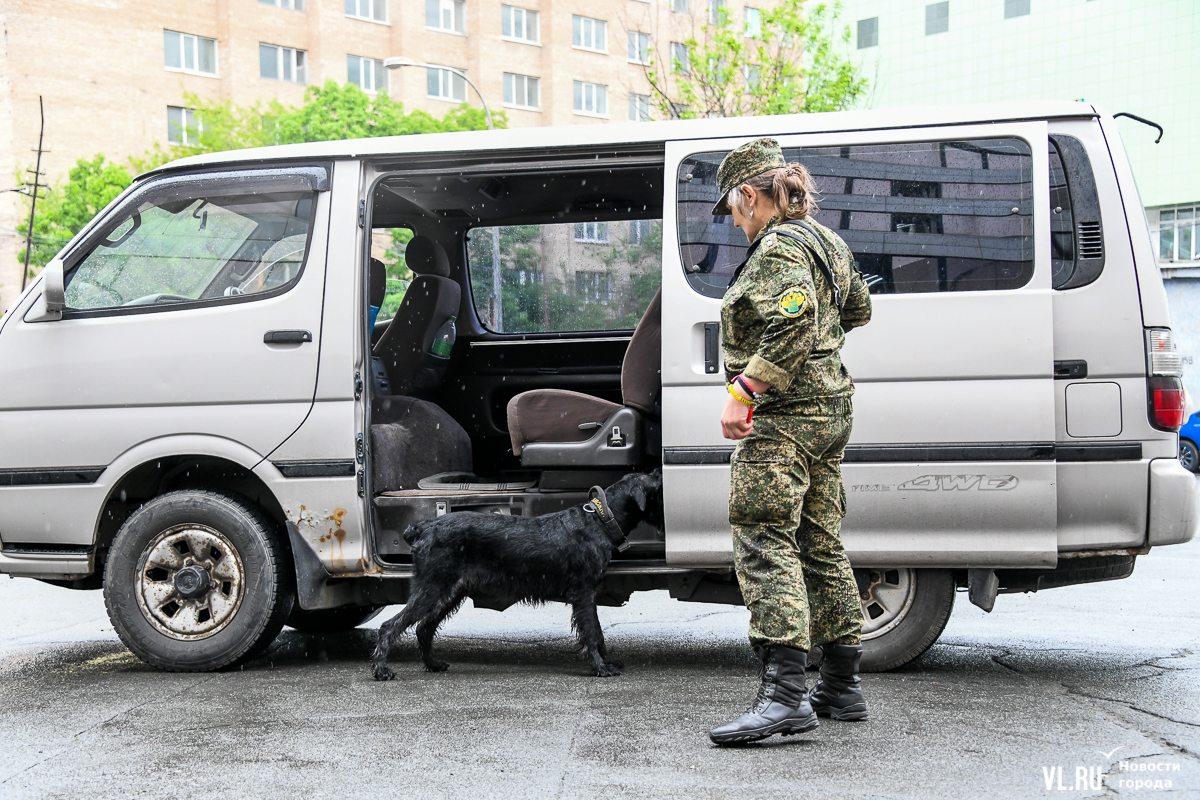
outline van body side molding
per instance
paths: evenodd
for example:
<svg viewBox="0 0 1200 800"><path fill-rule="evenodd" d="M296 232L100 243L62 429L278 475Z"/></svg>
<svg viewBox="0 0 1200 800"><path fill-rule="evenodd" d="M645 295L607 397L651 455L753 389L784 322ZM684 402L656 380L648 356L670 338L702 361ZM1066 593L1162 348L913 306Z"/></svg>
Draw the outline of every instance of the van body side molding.
<svg viewBox="0 0 1200 800"><path fill-rule="evenodd" d="M851 445L846 448L844 461L849 463L1014 461L1060 461L1067 462L1140 460L1142 456L1142 442L1087 442L1068 444L1056 444L1052 442L1029 442L1023 443L907 444L899 445ZM713 447L663 448L663 463L670 465L701 465L730 463L734 447Z"/></svg>
<svg viewBox="0 0 1200 800"><path fill-rule="evenodd" d="M355 475L355 462L352 458L338 460L314 460L276 461L272 463L285 478L345 477Z"/></svg>
<svg viewBox="0 0 1200 800"><path fill-rule="evenodd" d="M76 484L94 484L106 468L102 466L85 466L83 467L61 467L38 469L0 469L0 486L22 486Z"/></svg>

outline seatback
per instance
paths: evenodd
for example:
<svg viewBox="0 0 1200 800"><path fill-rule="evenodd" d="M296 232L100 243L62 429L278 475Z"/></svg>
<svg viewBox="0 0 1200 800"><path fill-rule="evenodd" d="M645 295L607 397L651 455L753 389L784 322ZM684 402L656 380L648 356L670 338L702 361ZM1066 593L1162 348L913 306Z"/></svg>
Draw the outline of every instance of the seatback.
<svg viewBox="0 0 1200 800"><path fill-rule="evenodd" d="M457 283L449 279L449 263L444 249L429 237L416 236L407 244L405 256L407 264L415 275L394 318L374 348L373 354L381 359L388 375L393 395L434 390L440 383L446 360L428 353L434 337L443 322L460 311L461 290Z"/></svg>
<svg viewBox="0 0 1200 800"><path fill-rule="evenodd" d="M661 393L661 289L655 295L635 330L622 362L621 383L623 404L652 416L658 415L655 407Z"/></svg>

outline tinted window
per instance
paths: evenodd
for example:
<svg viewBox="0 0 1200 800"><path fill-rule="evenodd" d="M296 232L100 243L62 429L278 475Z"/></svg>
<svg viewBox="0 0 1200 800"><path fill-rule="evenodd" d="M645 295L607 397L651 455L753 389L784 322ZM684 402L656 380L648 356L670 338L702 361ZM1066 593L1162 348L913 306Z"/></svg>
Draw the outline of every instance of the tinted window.
<svg viewBox="0 0 1200 800"><path fill-rule="evenodd" d="M153 306L262 293L288 286L299 276L306 255L314 193L299 191L219 196L180 196L176 191L161 199L149 194L134 207L126 209L111 232L67 275L66 300L68 308L81 310Z"/></svg>
<svg viewBox="0 0 1200 800"><path fill-rule="evenodd" d="M468 239L468 262L472 294L477 314L485 327L496 332L515 333L622 330L634 329L661 284L662 220L614 220L474 228Z"/></svg>
<svg viewBox="0 0 1200 800"><path fill-rule="evenodd" d="M1025 285L1033 275L1032 160L1029 145L1018 139L984 140L784 149L786 160L802 162L813 175L820 192L817 220L835 231L847 242L873 293L900 293L1012 289ZM678 232L681 255L689 283L700 294L722 297L734 269L746 255L747 243L743 232L733 226L732 217L710 217L710 209L717 199L716 172L725 152L698 154L685 160L679 169Z"/></svg>

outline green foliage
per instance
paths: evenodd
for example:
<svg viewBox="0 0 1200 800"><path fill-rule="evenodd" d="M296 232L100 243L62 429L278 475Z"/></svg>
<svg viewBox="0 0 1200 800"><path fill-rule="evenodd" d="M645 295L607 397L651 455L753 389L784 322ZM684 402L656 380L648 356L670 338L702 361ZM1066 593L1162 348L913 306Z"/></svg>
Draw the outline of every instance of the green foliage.
<svg viewBox="0 0 1200 800"><path fill-rule="evenodd" d="M806 9L806 0L782 0L776 7L761 10L761 32L753 36L732 20L724 7L719 9L717 23L702 26L702 39L688 38L686 64L674 60L665 65L654 55L645 73L652 87L653 102L660 115L667 118L697 118L715 116L764 115L841 110L850 107L866 88L866 82L851 63L836 52L835 41L849 42L850 30L846 26L838 35L835 24L840 6L820 3Z"/></svg>
<svg viewBox="0 0 1200 800"><path fill-rule="evenodd" d="M139 158L129 159L135 172L143 172L184 156L269 145L434 132L486 129L486 119L483 110L464 103L439 119L421 110L405 113L402 105L382 92L372 97L351 84L340 86L331 80L320 86L307 87L304 105L292 109L277 102L239 106L226 99L209 101L185 92L185 103L196 110L197 128L188 130L188 143L165 148L158 144ZM131 182L130 171L98 155L90 162L81 159L65 181L39 200L34 231L34 245L30 263L40 268L92 217ZM407 269L400 258L396 280L407 281ZM507 127L506 114L494 114L495 127ZM28 216L19 232L23 235L28 223ZM397 242L402 254L404 242Z"/></svg>
<svg viewBox="0 0 1200 800"><path fill-rule="evenodd" d="M104 156L98 154L91 160L81 159L70 169L67 181L44 193L39 189L39 199L33 233L30 260L31 271L44 265L88 222L130 184L132 179L128 169L106 160ZM28 214L18 228L18 232L23 238L28 230L29 222ZM24 247L18 251L18 260L23 263Z"/></svg>
<svg viewBox="0 0 1200 800"><path fill-rule="evenodd" d="M414 234L412 230L407 228L394 228L388 230L390 242L380 259L385 265L387 278L385 297L377 318L379 320L385 320L394 317L412 280L413 276L404 259L405 249Z"/></svg>

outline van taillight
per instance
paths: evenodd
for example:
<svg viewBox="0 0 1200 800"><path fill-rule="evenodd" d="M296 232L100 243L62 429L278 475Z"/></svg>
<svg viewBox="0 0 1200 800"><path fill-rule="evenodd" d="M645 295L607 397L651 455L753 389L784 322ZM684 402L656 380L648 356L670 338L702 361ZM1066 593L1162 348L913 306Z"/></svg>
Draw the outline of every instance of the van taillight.
<svg viewBox="0 0 1200 800"><path fill-rule="evenodd" d="M1157 430L1178 431L1185 421L1185 395L1181 379L1182 373L1182 360L1176 350L1171 329L1160 328L1146 330L1148 381L1148 403L1149 421Z"/></svg>

